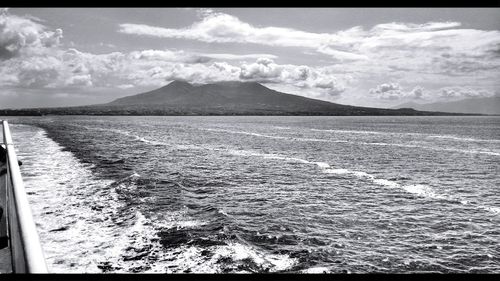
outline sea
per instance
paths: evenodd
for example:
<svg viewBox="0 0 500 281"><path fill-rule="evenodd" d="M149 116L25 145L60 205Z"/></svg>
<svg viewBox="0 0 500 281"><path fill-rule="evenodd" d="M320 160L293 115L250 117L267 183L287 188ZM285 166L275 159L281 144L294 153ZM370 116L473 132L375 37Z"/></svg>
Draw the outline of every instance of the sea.
<svg viewBox="0 0 500 281"><path fill-rule="evenodd" d="M8 117L27 192L49 271L61 273L369 273L500 273L500 117L419 117L217 116L46 116L42 117Z"/></svg>

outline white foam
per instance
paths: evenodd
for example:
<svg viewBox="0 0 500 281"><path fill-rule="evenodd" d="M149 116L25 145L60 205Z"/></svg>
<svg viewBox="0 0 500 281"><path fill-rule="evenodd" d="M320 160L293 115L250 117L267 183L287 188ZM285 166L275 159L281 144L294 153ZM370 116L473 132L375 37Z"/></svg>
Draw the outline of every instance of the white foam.
<svg viewBox="0 0 500 281"><path fill-rule="evenodd" d="M87 165L81 164L69 151L64 151L57 143L46 137L45 132L40 129L33 127L29 130L13 130L13 137L20 140L29 138L30 142L16 141L16 148L20 150L24 156L22 170L26 191L36 191L27 194L37 226L48 267L50 272L101 272L97 267L97 262L106 252L105 245L113 244L119 231L109 220L122 205L116 198L117 194L111 189L106 189L112 182L94 178ZM91 206L101 206L100 210L92 209Z"/></svg>
<svg viewBox="0 0 500 281"><path fill-rule="evenodd" d="M112 271L117 273L124 272L128 272L133 268L142 267L141 273L181 273L187 270L196 273L222 273L226 265L219 261L229 258L231 261L230 267L236 270L235 264L242 263L246 263L246 259L250 259L262 269L274 272L288 269L296 263L296 260L286 255L272 255L258 250L252 247L236 242L232 242L225 245L204 247L183 245L176 247L165 249L155 237L156 230L168 228L179 228L181 224L183 229L198 226L199 224L180 223L179 225L176 221L166 221L160 222L154 219L153 223L145 219L142 223L139 219L137 224L122 236L121 242L116 248L116 254L107 259L114 266L119 268ZM137 249L141 250L145 244L151 247L148 254L154 256L154 263L149 262L148 258L140 258L126 261L121 257L129 255L137 255ZM213 254L208 258L201 253L207 250ZM237 272L247 272L244 269Z"/></svg>
<svg viewBox="0 0 500 281"><path fill-rule="evenodd" d="M311 162L310 161L298 158L292 157L275 156L274 159L280 159L288 161L301 163L306 164L316 164Z"/></svg>
<svg viewBox="0 0 500 281"><path fill-rule="evenodd" d="M223 129L216 129L206 128L202 130L220 132L224 132L236 134L241 134L254 136L261 137L269 138L274 139L287 139L286 137L278 136L274 136L261 134L257 133L242 131L238 131Z"/></svg>
<svg viewBox="0 0 500 281"><path fill-rule="evenodd" d="M46 137L44 132L36 128L37 132L13 130L13 136L18 139L30 139L29 143L21 141L17 142L23 162L22 171L30 171L24 177L27 191L32 191L28 197L30 201L50 273L78 272L82 273L103 272L97 267L101 262L112 261L113 266L120 266L119 260L130 252L130 248L137 249L149 244L156 234L149 221L140 213L130 207L130 214L123 213L125 204L119 197L118 190L121 192L135 189L134 180L141 176L136 173L115 182L96 179L86 165L82 164L68 151L63 151L59 145ZM171 224L167 227L191 227L202 224L196 221L180 221ZM112 219L121 218L117 215L122 216L125 223L119 226L114 223ZM120 271L127 273L130 267L125 264ZM135 217L135 223L128 222ZM140 263L131 262L134 266ZM46 156L39 157L40 153Z"/></svg>
<svg viewBox="0 0 500 281"><path fill-rule="evenodd" d="M274 139L283 139L292 141L319 142L329 142L333 143L337 142L341 143L345 143L348 141L340 140L329 140L325 139L309 138L295 137L275 136L257 133L242 131L238 131L223 129L213 129L207 128L209 129L202 129L205 130L210 131L223 132L235 134L241 134L254 136L259 137Z"/></svg>
<svg viewBox="0 0 500 281"><path fill-rule="evenodd" d="M164 142L157 141L151 140L146 139L142 137L138 137L138 136L136 137L139 141L150 144L157 145L169 146L169 144Z"/></svg>
<svg viewBox="0 0 500 281"><path fill-rule="evenodd" d="M496 156L500 156L500 153L492 151L487 150L467 149L447 148L431 146L427 146L408 144L389 143L377 142L351 142L354 144L364 145L387 146L392 146L410 148L419 148L438 151L447 151L463 153L470 154L484 154Z"/></svg>
<svg viewBox="0 0 500 281"><path fill-rule="evenodd" d="M322 139L312 138L293 137L275 136L243 131L239 131L223 129L203 128L203 130L248 135L273 139L283 139L293 141L318 142L339 143L348 143L362 145L385 146L390 146L410 148L417 148L428 149L438 151L447 151L471 154L483 154L495 156L500 156L500 152L491 151L489 150L467 149L446 148L440 147L393 143L377 142L361 142L341 140ZM81 126L89 129L107 131L112 131L119 134L133 137L140 141L157 145L170 145L166 143L144 139L143 137L134 135L129 132L117 129L104 129L95 127ZM405 133L383 132L368 131L340 130L332 130L310 129L314 131L339 132L345 133L366 134L381 134L385 135L389 134L418 135L427 135L429 134L417 133ZM500 140L487 140L467 138L463 138L451 136L430 135L429 138L447 138L468 141L477 141L500 142ZM192 147L187 147L187 149L192 149Z"/></svg>
<svg viewBox="0 0 500 281"><path fill-rule="evenodd" d="M281 271L290 268L297 263L297 260L286 255L266 254L265 253L256 251L253 247L245 245L238 243L230 243L226 246L221 246L216 248L214 258L219 259L222 257L230 257L236 261L242 261L248 259L250 259L258 265L264 269L266 269L272 272Z"/></svg>
<svg viewBox="0 0 500 281"><path fill-rule="evenodd" d="M425 146L410 144L391 143L381 142L362 142L356 141L336 140L324 139L310 138L292 137L274 136L256 133L241 131L237 131L222 129L203 129L205 130L249 135L274 139L284 139L292 141L320 142L337 143L348 143L360 145L383 146L391 146L409 148L417 148L428 149L438 151L450 151L462 153L475 154L485 154L495 156L500 156L500 153L494 151L471 149L464 149L446 148L430 146ZM367 134L365 133L374 134L393 134L416 135L425 135L427 134L411 133L399 133L364 131L333 130L326 130L312 129L310 130L321 131L344 132Z"/></svg>
<svg viewBox="0 0 500 281"><path fill-rule="evenodd" d="M452 135L430 135L432 136L427 136L427 138L440 139L445 139L443 140L449 139L457 141L472 142L500 142L500 140L494 139L479 139L463 137L460 137Z"/></svg>
<svg viewBox="0 0 500 281"><path fill-rule="evenodd" d="M416 185L406 185L401 187L408 192L419 195L424 197L438 199L448 199L448 198L442 195L437 194L430 186L418 184L414 184Z"/></svg>
<svg viewBox="0 0 500 281"><path fill-rule="evenodd" d="M95 127L81 125L77 125L83 127L89 130L105 131L107 132L111 131L112 132L130 137L132 137L136 140L146 143L156 145L164 145L168 146L169 144L167 143L153 140L149 140L143 137L133 134L130 132L118 129L112 129L110 128L106 129Z"/></svg>
<svg viewBox="0 0 500 281"><path fill-rule="evenodd" d="M323 162L315 162L316 165L321 168L328 168L331 166L327 163Z"/></svg>
<svg viewBox="0 0 500 281"><path fill-rule="evenodd" d="M360 178L366 178L373 179L376 178L372 175L365 172L359 171L351 171L352 174Z"/></svg>
<svg viewBox="0 0 500 281"><path fill-rule="evenodd" d="M376 184L392 188L397 188L401 186L397 183L396 182L384 179L373 179L373 182Z"/></svg>
<svg viewBox="0 0 500 281"><path fill-rule="evenodd" d="M395 181L377 178L373 175L363 171L358 171L341 168L335 168L325 162L316 162L298 158L282 156L277 154L266 154L255 152L236 150L227 150L234 155L260 157L272 159L281 159L281 160L297 162L307 164L312 164L318 166L323 173L345 175L351 175L364 180L369 180L378 185L391 188L397 188L416 195L429 198L440 199L450 199L442 195L437 194L430 186L424 185L401 185Z"/></svg>
<svg viewBox="0 0 500 281"><path fill-rule="evenodd" d="M351 171L346 169L326 169L322 172L333 174L347 174L351 173Z"/></svg>
<svg viewBox="0 0 500 281"><path fill-rule="evenodd" d="M384 132L371 131L355 130L347 130L329 129L311 129L311 131L327 132L336 133L343 133L362 134L378 134L376 135L383 134L388 134Z"/></svg>
<svg viewBox="0 0 500 281"><path fill-rule="evenodd" d="M495 214L500 214L500 207L493 207L483 206L482 208Z"/></svg>
<svg viewBox="0 0 500 281"><path fill-rule="evenodd" d="M311 267L313 268L308 268L300 271L303 273L312 274L326 273L330 273L331 272L329 268L325 267Z"/></svg>
<svg viewBox="0 0 500 281"><path fill-rule="evenodd" d="M430 149L437 150L446 151L450 151L463 153L474 154L483 154L495 156L500 156L500 153L486 150L468 149L463 149L445 148L440 148L430 147Z"/></svg>

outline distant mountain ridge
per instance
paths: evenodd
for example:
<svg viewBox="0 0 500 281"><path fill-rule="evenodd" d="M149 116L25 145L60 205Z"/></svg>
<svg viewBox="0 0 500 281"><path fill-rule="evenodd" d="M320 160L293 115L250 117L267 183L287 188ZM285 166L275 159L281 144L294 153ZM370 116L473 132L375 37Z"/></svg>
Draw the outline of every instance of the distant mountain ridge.
<svg viewBox="0 0 500 281"><path fill-rule="evenodd" d="M0 110L0 115L46 115L50 114L59 115L314 115L337 116L380 115L455 115L455 114L435 112L423 112L408 108L402 109L388 109L352 106L333 103L275 91L255 82L222 82L210 84L193 85L185 81L173 81L166 86L147 92L120 98L105 104L70 107L25 109L9 110L11 109Z"/></svg>
<svg viewBox="0 0 500 281"><path fill-rule="evenodd" d="M269 110L273 109L277 110L290 109L298 110L302 109L313 110L329 110L333 108L345 109L353 106L341 105L319 100L312 99L300 96L282 93L268 88L256 82L221 82L212 84L194 85L184 81L174 81L165 86L155 90L131 96L120 98L107 104L113 106L117 105L124 106L149 105L188 106L193 107L216 108L224 107L237 108L244 110L254 109L263 110Z"/></svg>
<svg viewBox="0 0 500 281"><path fill-rule="evenodd" d="M456 113L479 114L500 114L500 97L489 97L485 98L475 98L465 99L457 101L447 102L440 102L423 104L419 104L414 102L410 102L406 103L393 107L393 109L404 108L412 108L416 110L429 111L452 112Z"/></svg>
<svg viewBox="0 0 500 281"><path fill-rule="evenodd" d="M169 84L160 88L148 92L120 98L105 105L110 106L138 107L159 108L169 108L174 107L182 111L222 114L244 114L299 115L423 115L411 109L395 110L344 105L276 91L268 88L257 82L221 82L210 84L193 85L185 81L174 81Z"/></svg>

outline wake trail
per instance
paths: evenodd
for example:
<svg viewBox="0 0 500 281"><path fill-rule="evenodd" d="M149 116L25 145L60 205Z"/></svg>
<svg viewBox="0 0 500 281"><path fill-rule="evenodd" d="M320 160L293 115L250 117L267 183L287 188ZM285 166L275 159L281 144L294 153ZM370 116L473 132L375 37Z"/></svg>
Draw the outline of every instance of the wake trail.
<svg viewBox="0 0 500 281"><path fill-rule="evenodd" d="M176 145L152 140L148 140L140 136L134 135L129 132L115 129L108 130L102 129L104 131L109 131L133 137L137 140L146 143L156 145L174 146L179 149L190 149L216 151L227 153L238 156L251 157L260 157L268 159L272 159L296 162L306 164L315 165L321 169L323 173L329 174L346 175L350 175L362 179L367 180L377 185L387 188L396 188L418 196L432 199L453 201L454 202L459 202L464 205L471 204L469 201L448 196L438 193L429 186L420 184L407 185L403 185L391 180L377 178L373 175L363 171L357 171L340 168L335 168L324 162L310 161L303 159L294 157L290 157L277 154L261 153L252 151L221 148L216 148L207 146L185 145ZM223 129L203 129L209 131L224 132L276 139L281 139L311 141L311 139L305 138L291 138L279 136L272 136L263 134L241 131L235 131ZM380 143L352 142L351 143L370 145L379 145L384 146L388 145L415 148L423 148L434 149L436 148L411 145ZM489 152L483 151L463 150L447 148L441 148L437 150L460 152L479 153L483 153L491 155L500 156L500 153ZM477 203L471 203L482 209L496 214L500 214L500 208L484 206ZM313 140L332 142L331 140L317 139ZM332 141L335 142L348 142L346 141Z"/></svg>
<svg viewBox="0 0 500 281"><path fill-rule="evenodd" d="M410 144L387 143L383 142L364 142L356 141L338 140L315 138L292 137L276 136L257 133L242 131L238 131L223 129L212 129L201 129L204 130L218 132L223 132L227 133L247 135L265 138L274 139L281 139L291 141L317 142L336 143L342 143L358 145L383 146L391 146L409 148L418 148L437 151L442 151L463 153L470 154L482 154L494 156L500 156L500 153L491 151L472 149L467 149L447 148L431 146L426 146ZM343 132L355 132L364 134L368 133L373 134L386 134L381 132L361 131L352 131L340 130ZM312 129L310 130L323 131L333 131L331 130L324 130ZM403 133L406 134L411 134L422 135L417 133Z"/></svg>

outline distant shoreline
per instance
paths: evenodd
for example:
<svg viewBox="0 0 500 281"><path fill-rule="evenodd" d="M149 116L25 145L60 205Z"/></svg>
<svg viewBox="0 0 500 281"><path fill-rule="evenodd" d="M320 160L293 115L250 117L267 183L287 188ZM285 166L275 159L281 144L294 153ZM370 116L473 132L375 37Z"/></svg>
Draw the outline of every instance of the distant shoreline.
<svg viewBox="0 0 500 281"><path fill-rule="evenodd" d="M230 107L177 107L160 105L154 106L144 106L140 105L130 106L117 106L95 105L93 106L61 107L47 108L2 109L0 109L0 116L52 116L65 115L102 116L496 116L487 114L475 113L456 113L432 111L420 111L410 108L391 109L362 107L346 107L338 109L331 109L314 111L274 108L246 108L246 109Z"/></svg>
<svg viewBox="0 0 500 281"><path fill-rule="evenodd" d="M365 114L361 115L333 114L251 114L247 113L235 114L140 114L100 113L91 113L87 114L77 113L67 113L55 114L51 113L47 114L27 113L10 113L5 114L3 110L0 110L0 116L5 117L36 117L59 116L150 116L154 117L165 116L176 116L180 117L201 116L268 116L294 116L313 117L317 116L334 117L352 117L361 116L370 117L385 116L418 117L433 116L431 117L442 116L466 116L491 117L500 116L497 114L477 114L455 113L442 113L444 112L425 114L426 113L418 114Z"/></svg>

